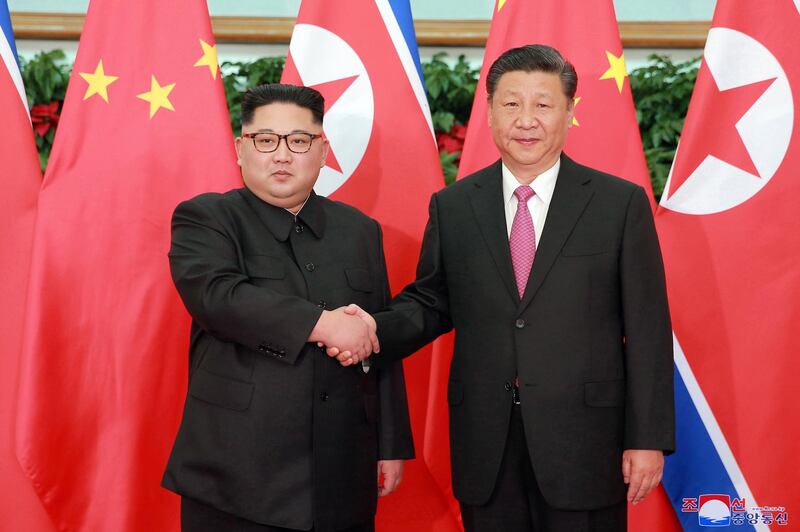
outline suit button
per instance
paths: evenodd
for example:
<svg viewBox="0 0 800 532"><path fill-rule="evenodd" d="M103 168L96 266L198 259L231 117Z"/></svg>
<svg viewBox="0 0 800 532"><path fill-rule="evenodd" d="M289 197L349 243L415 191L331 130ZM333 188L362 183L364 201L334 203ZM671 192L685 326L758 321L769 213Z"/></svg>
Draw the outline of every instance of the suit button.
<svg viewBox="0 0 800 532"><path fill-rule="evenodd" d="M512 384L508 381L504 383L504 387L506 391L511 391L512 389Z"/></svg>
<svg viewBox="0 0 800 532"><path fill-rule="evenodd" d="M326 302L324 299L320 299L318 302L317 307L325 309L326 307Z"/></svg>
<svg viewBox="0 0 800 532"><path fill-rule="evenodd" d="M524 319L517 319L515 323L515 327L519 329L521 329L525 327L526 323Z"/></svg>
<svg viewBox="0 0 800 532"><path fill-rule="evenodd" d="M322 392L320 395L320 400L324 402L327 401L329 396L328 395L326 392Z"/></svg>
<svg viewBox="0 0 800 532"><path fill-rule="evenodd" d="M304 231L304 227L302 225L298 224L294 226L294 229L295 233L299 234L303 232Z"/></svg>
<svg viewBox="0 0 800 532"><path fill-rule="evenodd" d="M313 272L315 269L315 265L312 263L308 263L305 265L305 269L310 272Z"/></svg>

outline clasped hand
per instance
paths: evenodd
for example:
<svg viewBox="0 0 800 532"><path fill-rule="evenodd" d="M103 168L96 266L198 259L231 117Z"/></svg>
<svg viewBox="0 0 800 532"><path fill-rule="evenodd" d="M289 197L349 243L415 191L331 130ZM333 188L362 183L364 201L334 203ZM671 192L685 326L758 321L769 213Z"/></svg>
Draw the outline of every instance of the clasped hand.
<svg viewBox="0 0 800 532"><path fill-rule="evenodd" d="M373 352L378 353L380 348L376 332L377 327L373 317L354 304L331 311L324 311L309 337L309 341L317 342L320 347L325 347L328 355L335 358L345 367L367 359Z"/></svg>

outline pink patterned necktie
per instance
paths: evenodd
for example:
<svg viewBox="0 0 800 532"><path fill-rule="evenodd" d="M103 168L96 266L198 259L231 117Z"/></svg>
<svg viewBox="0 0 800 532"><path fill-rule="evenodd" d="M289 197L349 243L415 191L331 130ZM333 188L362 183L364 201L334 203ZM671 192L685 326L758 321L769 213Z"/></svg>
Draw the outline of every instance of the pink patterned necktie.
<svg viewBox="0 0 800 532"><path fill-rule="evenodd" d="M535 193L530 186L522 185L517 188L514 193L518 200L517 210L512 224L509 241L512 262L520 299L522 299L534 259L536 248L536 237L532 219L527 202Z"/></svg>

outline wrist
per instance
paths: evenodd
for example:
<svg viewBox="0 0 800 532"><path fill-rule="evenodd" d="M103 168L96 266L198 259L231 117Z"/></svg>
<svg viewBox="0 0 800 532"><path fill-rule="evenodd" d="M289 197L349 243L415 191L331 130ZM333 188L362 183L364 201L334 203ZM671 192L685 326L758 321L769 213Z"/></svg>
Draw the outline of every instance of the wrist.
<svg viewBox="0 0 800 532"><path fill-rule="evenodd" d="M321 341L328 336L328 331L330 327L330 319L333 311L323 310L316 324L312 330L308 338L308 342L317 342Z"/></svg>

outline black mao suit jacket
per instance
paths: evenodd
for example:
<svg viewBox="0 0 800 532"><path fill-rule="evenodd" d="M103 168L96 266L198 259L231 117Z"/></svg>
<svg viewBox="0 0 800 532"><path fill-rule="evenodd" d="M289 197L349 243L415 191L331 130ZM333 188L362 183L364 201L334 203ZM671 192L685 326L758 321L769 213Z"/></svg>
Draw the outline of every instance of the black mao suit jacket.
<svg viewBox="0 0 800 532"><path fill-rule="evenodd" d="M402 369L399 363L364 372L361 366L344 367L307 340L322 311L354 302L374 311L385 305L389 297L380 225L353 208L312 194L296 219L289 211L266 204L245 188L222 194L204 194L179 205L174 213L169 256L173 280L192 318L189 386L181 425L163 478L164 487L222 510L259 523L295 529L336 530L373 519L376 507L377 488L376 459L412 458L413 452Z"/></svg>
<svg viewBox="0 0 800 532"><path fill-rule="evenodd" d="M620 470L623 449L674 449L674 428L672 345L662 260L648 200L640 186L587 168L562 155L559 174L524 296L520 301L512 268L503 203L500 161L434 194L415 281L393 300L389 310L376 314L381 351L375 358L383 363L405 356L449 329L455 328L455 344L448 385L452 470L455 495L463 504L480 505L488 501L496 480L507 436L514 378L519 375L522 413L529 455L544 498L554 507L573 510L601 508L624 500L626 490Z"/></svg>

